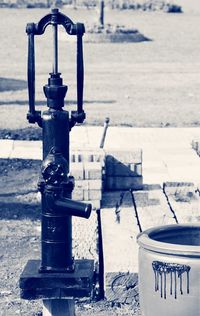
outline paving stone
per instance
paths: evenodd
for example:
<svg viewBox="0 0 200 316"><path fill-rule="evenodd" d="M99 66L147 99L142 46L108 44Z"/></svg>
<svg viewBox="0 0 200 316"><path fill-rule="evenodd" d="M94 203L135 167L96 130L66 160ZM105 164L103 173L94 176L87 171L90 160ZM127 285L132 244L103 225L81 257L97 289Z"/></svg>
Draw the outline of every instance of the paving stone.
<svg viewBox="0 0 200 316"><path fill-rule="evenodd" d="M73 162L75 163L71 163L70 168L70 172L75 179L76 180L83 180L84 178L84 170L83 163L81 162Z"/></svg>
<svg viewBox="0 0 200 316"><path fill-rule="evenodd" d="M102 177L102 164L99 162L84 162L84 179L88 179L92 180L97 179L101 179Z"/></svg>
<svg viewBox="0 0 200 316"><path fill-rule="evenodd" d="M0 158L6 158L4 159L10 158L14 145L14 141L12 140L0 140Z"/></svg>
<svg viewBox="0 0 200 316"><path fill-rule="evenodd" d="M194 184L189 182L178 183L176 182L172 183L167 182L169 183L165 183L165 191L168 197L170 205L175 213L178 221L178 223L184 223L199 222L200 220L200 199L199 192Z"/></svg>
<svg viewBox="0 0 200 316"><path fill-rule="evenodd" d="M32 159L41 160L42 158L42 145L40 141L15 141L13 144L13 148L9 158L18 158L20 157L22 159Z"/></svg>
<svg viewBox="0 0 200 316"><path fill-rule="evenodd" d="M105 293L106 299L115 303L125 304L124 303L132 304L138 294L137 286L138 282L137 272L138 270L138 246L136 241L136 237L139 231L134 218L134 214L132 209L122 206L120 210L120 220L118 221L115 211L111 208L101 210L103 245L104 253Z"/></svg>
<svg viewBox="0 0 200 316"><path fill-rule="evenodd" d="M168 180L169 181L176 181L181 182L192 181L197 184L200 182L199 174L200 172L200 166L192 162L192 160L191 159L190 165L185 164L173 166L168 166L169 173L170 177Z"/></svg>
<svg viewBox="0 0 200 316"><path fill-rule="evenodd" d="M168 193L172 193L173 194L179 191L183 194L187 194L189 192L194 192L195 188L194 183L192 182L177 182L179 181L175 182L175 181L173 182L165 182L164 184L165 188L167 188Z"/></svg>
<svg viewBox="0 0 200 316"><path fill-rule="evenodd" d="M109 272L128 272L137 272L138 268L137 266L138 262L137 255L138 251L138 247L136 241L136 237L139 231L137 225L135 221L133 210L130 208L122 207L120 211L120 220L118 221L116 216L115 209L109 208L101 210L102 231L103 237L104 261L104 265L105 275Z"/></svg>
<svg viewBox="0 0 200 316"><path fill-rule="evenodd" d="M144 191L134 192L133 193L136 204L138 214L140 223L143 231L151 227L163 225L171 224L175 223L172 212L170 210L165 196L163 192L161 186L159 189L155 188L156 189L151 189L151 188L148 190L144 188Z"/></svg>

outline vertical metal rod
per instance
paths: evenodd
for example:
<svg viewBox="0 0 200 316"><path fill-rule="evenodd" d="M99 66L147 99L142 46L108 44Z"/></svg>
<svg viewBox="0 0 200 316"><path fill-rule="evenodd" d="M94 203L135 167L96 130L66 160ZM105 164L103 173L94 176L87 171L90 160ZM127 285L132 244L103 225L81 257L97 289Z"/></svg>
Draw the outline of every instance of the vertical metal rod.
<svg viewBox="0 0 200 316"><path fill-rule="evenodd" d="M82 113L83 109L83 95L84 77L84 71L83 56L82 37L83 36L78 34L77 39L77 107L78 113Z"/></svg>
<svg viewBox="0 0 200 316"><path fill-rule="evenodd" d="M105 139L109 123L110 119L107 117L105 120L104 124L104 128L103 133L100 144L100 148L103 148L104 147Z"/></svg>
<svg viewBox="0 0 200 316"><path fill-rule="evenodd" d="M32 33L30 33L28 37L28 74L27 72L28 78L28 85L29 103L29 110L32 115L35 111L35 60L34 41L34 34Z"/></svg>
<svg viewBox="0 0 200 316"><path fill-rule="evenodd" d="M58 72L58 26L59 25L55 24L53 26L53 47L54 51L53 54L54 52L53 63L53 74L57 74Z"/></svg>
<svg viewBox="0 0 200 316"><path fill-rule="evenodd" d="M98 299L100 300L105 298L104 285L104 276L105 278L104 269L104 258L103 245L102 230L101 213L101 209L97 209L97 216L98 230L98 234L99 238L98 241L99 259L99 288Z"/></svg>

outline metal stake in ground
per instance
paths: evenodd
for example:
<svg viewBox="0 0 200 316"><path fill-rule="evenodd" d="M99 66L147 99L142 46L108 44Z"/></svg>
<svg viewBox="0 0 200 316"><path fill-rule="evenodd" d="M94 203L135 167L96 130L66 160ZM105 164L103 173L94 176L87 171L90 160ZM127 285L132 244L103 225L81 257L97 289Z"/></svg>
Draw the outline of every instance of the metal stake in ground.
<svg viewBox="0 0 200 316"><path fill-rule="evenodd" d="M104 124L104 128L102 137L100 143L100 148L103 148L104 146L106 135L110 119L107 117L106 118Z"/></svg>
<svg viewBox="0 0 200 316"><path fill-rule="evenodd" d="M72 252L72 216L76 216L85 218L89 218L91 211L91 204L86 204L72 200L71 196L74 185L74 178L69 175L70 168L69 153L70 142L69 137L70 130L77 122L82 123L85 118L85 114L83 110L83 60L82 37L84 33L84 25L80 23L75 24L66 16L60 13L58 9L52 9L51 13L45 16L36 24L32 23L27 25L26 31L29 37L28 56L28 77L29 99L29 112L27 116L30 123L37 123L43 129L43 159L38 187L42 198L42 209L41 224L42 228L41 237L41 260L29 260L20 278L21 297L28 300L42 298L44 301L44 315L67 315L74 316L74 297L80 297L91 296L93 282L94 260L74 260ZM63 110L64 104L64 100L67 90L67 86L63 82L58 71L58 25L62 25L69 35L76 35L77 39L77 111L73 111L70 116L68 111ZM43 87L47 100L48 109L42 113L35 110L35 72L34 39L35 35L42 35L48 25L52 25L53 31L53 68L48 80L48 84Z"/></svg>

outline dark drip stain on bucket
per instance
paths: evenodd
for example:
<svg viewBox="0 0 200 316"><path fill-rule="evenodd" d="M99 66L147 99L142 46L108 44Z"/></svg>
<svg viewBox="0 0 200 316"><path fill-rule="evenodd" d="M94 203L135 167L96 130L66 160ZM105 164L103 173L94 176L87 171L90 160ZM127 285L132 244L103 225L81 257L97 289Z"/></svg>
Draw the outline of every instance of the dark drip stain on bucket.
<svg viewBox="0 0 200 316"><path fill-rule="evenodd" d="M166 299L168 290L167 287L168 279L169 281L169 291L170 295L174 295L174 298L177 299L178 292L179 290L182 296L184 292L188 294L189 294L189 273L191 269L191 267L187 265L183 265L174 263L168 263L157 261L153 261L152 265L154 273L155 279L155 292L159 291L160 293L161 298L162 298Z"/></svg>

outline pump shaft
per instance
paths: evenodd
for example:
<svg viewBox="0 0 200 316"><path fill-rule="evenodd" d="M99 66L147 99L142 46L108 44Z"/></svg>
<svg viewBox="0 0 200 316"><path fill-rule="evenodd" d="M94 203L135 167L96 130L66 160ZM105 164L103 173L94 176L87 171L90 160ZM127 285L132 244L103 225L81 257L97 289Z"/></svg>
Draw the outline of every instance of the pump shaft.
<svg viewBox="0 0 200 316"><path fill-rule="evenodd" d="M59 25L55 24L51 27L53 27L53 51L54 49L53 54L54 54L53 59L53 74L57 74L58 72L58 26Z"/></svg>

